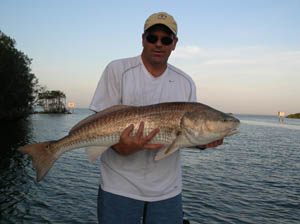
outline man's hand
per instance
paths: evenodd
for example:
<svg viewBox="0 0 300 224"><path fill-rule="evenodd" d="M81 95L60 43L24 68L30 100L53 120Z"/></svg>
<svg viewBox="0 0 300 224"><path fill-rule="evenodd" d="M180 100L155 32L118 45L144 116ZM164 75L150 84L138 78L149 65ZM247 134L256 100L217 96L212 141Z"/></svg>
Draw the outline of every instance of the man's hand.
<svg viewBox="0 0 300 224"><path fill-rule="evenodd" d="M223 139L221 139L207 144L205 145L201 145L194 147L202 150L203 150L207 148L211 148L216 147L222 144L223 144Z"/></svg>
<svg viewBox="0 0 300 224"><path fill-rule="evenodd" d="M159 128L155 129L149 133L150 134L145 137L143 137L144 126L144 122L142 121L139 126L138 130L135 136L131 136L132 133L134 129L134 125L132 124L125 129L122 133L120 137L120 142L115 145L111 147L118 153L125 156L128 155L132 154L140 150L145 149L149 149L149 150L159 148L163 146L163 144L146 144L159 132Z"/></svg>
<svg viewBox="0 0 300 224"><path fill-rule="evenodd" d="M222 144L223 144L223 139L221 139L216 141L215 141L205 145L206 148L211 148L216 147Z"/></svg>

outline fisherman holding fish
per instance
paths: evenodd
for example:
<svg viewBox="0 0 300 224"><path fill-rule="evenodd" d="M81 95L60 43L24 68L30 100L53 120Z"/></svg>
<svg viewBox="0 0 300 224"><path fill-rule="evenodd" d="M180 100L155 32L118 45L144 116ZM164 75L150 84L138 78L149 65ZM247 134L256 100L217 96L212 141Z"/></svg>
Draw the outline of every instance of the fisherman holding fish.
<svg viewBox="0 0 300 224"><path fill-rule="evenodd" d="M175 48L178 40L177 35L177 25L173 17L166 13L162 12L153 14L146 20L142 37L143 49L141 56L113 61L106 68L101 77L89 108L97 113L83 119L72 128L67 135L59 139L25 145L17 149L30 156L36 172L37 182L41 181L47 174L56 161L66 152L84 147L91 163L100 157L101 177L98 198L98 219L100 224L112 224L153 223L182 224L182 200L181 196L182 186L180 148L200 148L215 147L223 143L223 138L235 134L240 120L206 105L196 102L196 91L195 84L189 76L167 62L170 55Z"/></svg>
<svg viewBox="0 0 300 224"><path fill-rule="evenodd" d="M145 122L141 121L138 127L130 125L122 132L119 142L107 150L101 155L100 162L101 176L98 199L98 219L100 224L126 224L139 223L143 218L143 223L181 224L183 220L182 213L182 184L180 151L178 150L162 160L155 161L155 155L163 145L148 143L161 131L157 128L146 132ZM105 69L99 82L90 105L91 110L98 112L115 105L142 106L166 102L197 102L195 85L191 77L167 62L171 53L175 48L178 41L177 34L177 24L172 16L164 12L160 12L151 15L145 22L142 37L143 50L140 56L112 61ZM222 139L205 146L207 147L215 147L222 143Z"/></svg>

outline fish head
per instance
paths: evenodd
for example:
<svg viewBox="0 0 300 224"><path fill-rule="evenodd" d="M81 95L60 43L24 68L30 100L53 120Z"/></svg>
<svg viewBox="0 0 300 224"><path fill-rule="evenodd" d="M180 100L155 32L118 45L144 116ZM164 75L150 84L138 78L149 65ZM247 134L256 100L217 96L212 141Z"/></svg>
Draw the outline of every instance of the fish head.
<svg viewBox="0 0 300 224"><path fill-rule="evenodd" d="M201 107L197 109L186 113L185 113L182 119L181 123L181 127L190 144L193 145L204 145L231 135L237 133L237 129L240 123L240 121L232 116L229 115L222 112L209 107Z"/></svg>

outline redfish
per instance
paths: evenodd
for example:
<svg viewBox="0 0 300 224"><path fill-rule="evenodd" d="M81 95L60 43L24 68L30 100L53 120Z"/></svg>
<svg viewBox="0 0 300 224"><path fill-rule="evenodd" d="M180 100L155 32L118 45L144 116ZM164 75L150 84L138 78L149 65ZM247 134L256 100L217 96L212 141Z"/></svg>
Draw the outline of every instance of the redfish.
<svg viewBox="0 0 300 224"><path fill-rule="evenodd" d="M37 181L40 181L48 172L59 157L64 153L71 150L79 148L85 148L89 159L92 163L96 159L111 146L119 142L120 136L123 130L130 125L134 125L134 134L137 132L140 122L144 121L144 136L147 136L154 129L159 128L159 132L148 144L161 144L165 145L156 153L155 160L160 160L181 148L190 148L207 144L231 135L235 134L239 125L239 120L227 114L200 103L174 102L170 102L138 107L132 106L114 106L99 112L84 119L74 126L70 131L68 135L58 140L38 143L24 146L19 148L20 151L29 155L32 159L37 175Z"/></svg>

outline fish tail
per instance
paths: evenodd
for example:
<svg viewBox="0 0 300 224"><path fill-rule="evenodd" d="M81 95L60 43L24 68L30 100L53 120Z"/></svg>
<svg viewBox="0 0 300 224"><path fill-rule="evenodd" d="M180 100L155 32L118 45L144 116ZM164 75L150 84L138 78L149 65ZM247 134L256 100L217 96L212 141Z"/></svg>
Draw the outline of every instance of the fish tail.
<svg viewBox="0 0 300 224"><path fill-rule="evenodd" d="M55 150L51 149L51 143L56 142L54 141L48 141L50 142L45 142L28 145L18 148L18 150L24 153L29 155L32 159L33 165L36 171L36 175L37 181L38 182L46 175L53 165L56 160L57 160L58 156L56 156Z"/></svg>

